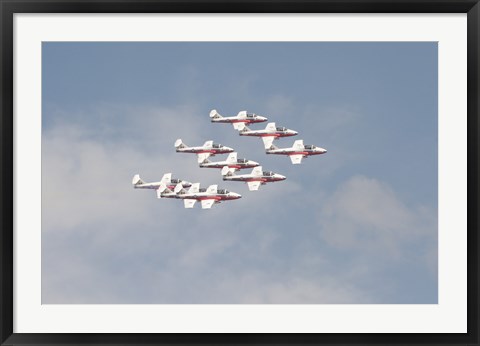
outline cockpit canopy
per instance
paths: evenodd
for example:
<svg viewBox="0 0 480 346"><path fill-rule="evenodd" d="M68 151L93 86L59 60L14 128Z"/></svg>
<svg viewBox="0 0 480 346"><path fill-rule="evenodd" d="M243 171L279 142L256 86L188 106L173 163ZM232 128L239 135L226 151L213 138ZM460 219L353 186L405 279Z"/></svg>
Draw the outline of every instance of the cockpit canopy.
<svg viewBox="0 0 480 346"><path fill-rule="evenodd" d="M276 131L281 131L282 132L287 131L287 128L285 127L276 127Z"/></svg>
<svg viewBox="0 0 480 346"><path fill-rule="evenodd" d="M200 187L199 192L205 192L208 190L205 188L201 188Z"/></svg>
<svg viewBox="0 0 480 346"><path fill-rule="evenodd" d="M254 118L255 116L255 114L253 113L247 113L246 116L248 118Z"/></svg>
<svg viewBox="0 0 480 346"><path fill-rule="evenodd" d="M241 159L237 159L237 163L246 163L249 161L247 159L243 158Z"/></svg>
<svg viewBox="0 0 480 346"><path fill-rule="evenodd" d="M177 184L182 182L182 180L180 179L176 179L172 178L171 181L172 184Z"/></svg>
<svg viewBox="0 0 480 346"><path fill-rule="evenodd" d="M216 143L215 143L211 146L214 148L222 148L223 146L223 145Z"/></svg>
<svg viewBox="0 0 480 346"><path fill-rule="evenodd" d="M217 192L219 194L228 194L229 192L228 190L224 189L218 189Z"/></svg>
<svg viewBox="0 0 480 346"><path fill-rule="evenodd" d="M311 150L317 148L313 145L305 145L304 148L306 149L310 149Z"/></svg>
<svg viewBox="0 0 480 346"><path fill-rule="evenodd" d="M275 173L271 171L263 171L263 176L273 176Z"/></svg>

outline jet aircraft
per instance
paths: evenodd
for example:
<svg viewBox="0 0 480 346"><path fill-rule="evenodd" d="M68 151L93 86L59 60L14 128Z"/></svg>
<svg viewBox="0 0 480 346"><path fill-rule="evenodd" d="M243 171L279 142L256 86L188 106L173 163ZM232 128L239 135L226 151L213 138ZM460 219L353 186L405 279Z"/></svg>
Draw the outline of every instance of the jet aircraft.
<svg viewBox="0 0 480 346"><path fill-rule="evenodd" d="M245 124L264 122L268 120L267 118L253 113L249 113L246 111L241 111L236 115L238 116L222 117L214 108L210 113L211 122L218 123L230 123L233 125L234 129L238 130L239 124L241 123Z"/></svg>
<svg viewBox="0 0 480 346"><path fill-rule="evenodd" d="M254 161L245 159L246 158L238 159L236 154L238 153L234 152L230 153L225 161L212 162L206 159L198 165L202 168L222 168L226 166L230 168L237 170L259 166L259 163Z"/></svg>
<svg viewBox="0 0 480 346"><path fill-rule="evenodd" d="M170 189L174 189L176 185L180 183L184 188L190 187L192 185L190 182L179 179L172 178L172 173L167 173L163 175L161 180L157 182L153 182L147 183L141 179L139 174L135 174L132 180L132 184L134 188L149 189L157 189L163 184Z"/></svg>
<svg viewBox="0 0 480 346"><path fill-rule="evenodd" d="M237 175L236 176L234 172L235 170L226 166L222 169L221 173L224 181L241 181L246 182L250 191L255 191L259 189L259 186L271 182L281 181L286 179L286 177L282 175L269 171L263 171L262 166L258 166L254 168L250 174Z"/></svg>
<svg viewBox="0 0 480 346"><path fill-rule="evenodd" d="M235 151L232 148L215 143L211 140L207 141L201 146L193 147L189 147L184 144L181 139L177 139L174 145L176 149L176 152L189 153L196 153L197 155L198 163L202 163L206 159L211 156L215 156L216 154L220 154L229 153Z"/></svg>
<svg viewBox="0 0 480 346"><path fill-rule="evenodd" d="M200 201L202 209L209 209L215 204L221 203L223 201L233 200L241 198L240 194L223 189L218 189L218 185L211 185L207 188L200 188L200 183L194 183L188 190L184 189L180 183L175 188L173 192L176 194L176 198L183 199L185 208L193 208L196 202Z"/></svg>
<svg viewBox="0 0 480 346"><path fill-rule="evenodd" d="M304 145L303 140L296 140L293 145L289 148L278 148L273 145L268 149L266 149L266 154L287 155L290 157L292 164L300 164L303 157L308 158L308 156L315 155L325 154L328 150L312 145Z"/></svg>
<svg viewBox="0 0 480 346"><path fill-rule="evenodd" d="M272 122L267 124L266 128L262 130L252 130L245 125L244 123L240 123L238 127L239 135L244 136L254 136L261 137L263 141L265 148L266 149L270 148L274 140L283 137L294 136L299 133L295 131L284 127L277 127L275 123Z"/></svg>

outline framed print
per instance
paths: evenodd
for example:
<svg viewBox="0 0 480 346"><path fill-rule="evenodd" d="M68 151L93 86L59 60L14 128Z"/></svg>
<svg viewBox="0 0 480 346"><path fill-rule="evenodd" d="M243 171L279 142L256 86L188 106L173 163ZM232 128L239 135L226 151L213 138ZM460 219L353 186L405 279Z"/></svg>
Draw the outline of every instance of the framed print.
<svg viewBox="0 0 480 346"><path fill-rule="evenodd" d="M407 2L403 1L224 2L108 1L1 1L2 33L2 272L1 345L34 344L394 344L478 344L478 63L478 1Z"/></svg>

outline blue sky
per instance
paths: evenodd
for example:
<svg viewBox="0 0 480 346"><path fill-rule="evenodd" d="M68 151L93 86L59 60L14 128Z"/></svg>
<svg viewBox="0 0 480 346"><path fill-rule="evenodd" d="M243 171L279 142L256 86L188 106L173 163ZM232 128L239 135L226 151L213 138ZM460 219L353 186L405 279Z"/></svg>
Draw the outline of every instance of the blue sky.
<svg viewBox="0 0 480 346"><path fill-rule="evenodd" d="M428 42L378 43L263 42L131 43L44 43L42 49L42 303L437 303L437 44ZM246 109L299 132L299 136L275 141L277 146L290 146L296 138L328 149L328 154L306 159L300 166L291 164L289 158L265 155L261 139L240 137L229 124L211 124L207 113L214 108L226 116ZM260 162L264 168L288 176L285 181L264 186L251 193L243 183L222 181L219 170L198 168L195 155L175 153L173 144L178 137L190 145L200 145L210 139L236 149L240 156ZM217 205L211 210L185 210L178 200L157 200L152 191L133 190L130 179L137 172L147 181L157 181L166 171L189 181L214 184L242 194L242 199Z"/></svg>

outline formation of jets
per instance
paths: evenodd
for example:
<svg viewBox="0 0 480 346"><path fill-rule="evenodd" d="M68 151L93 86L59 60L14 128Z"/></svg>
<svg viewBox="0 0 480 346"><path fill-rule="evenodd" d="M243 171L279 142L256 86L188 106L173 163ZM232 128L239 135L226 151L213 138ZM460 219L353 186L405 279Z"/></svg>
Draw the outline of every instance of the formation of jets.
<svg viewBox="0 0 480 346"><path fill-rule="evenodd" d="M188 147L181 139L177 139L174 144L177 153L192 153L197 155L197 161L200 168L219 168L224 181L238 181L246 183L250 191L257 191L261 185L274 182L285 180L286 176L270 171L263 171L263 167L257 162L243 158L238 160L236 151L232 148L216 143L212 140L208 140L201 146ZM292 164L300 164L302 159L314 155L326 154L327 150L313 145L305 145L303 140L295 140L292 147L280 148L273 145L273 141L283 137L295 136L299 132L283 127L277 127L275 122L271 122L266 125L265 129L255 130L250 129L247 125L269 121L266 117L244 111L239 112L236 116L224 117L215 110L211 110L210 115L211 123L231 123L240 136L249 136L260 137L263 142L266 154L281 155L289 156ZM211 185L206 188L200 188L200 183L191 183L185 180L171 178L173 173L166 173L159 182L148 183L143 181L137 173L133 178L132 183L134 188L149 189L154 189L158 198L173 198L183 200L185 208L193 208L196 202L200 202L202 209L209 209L214 205L222 202L242 198L240 194L223 189L219 189L217 185ZM209 161L210 156L229 154L225 161ZM237 174L237 170L253 168L250 174Z"/></svg>

